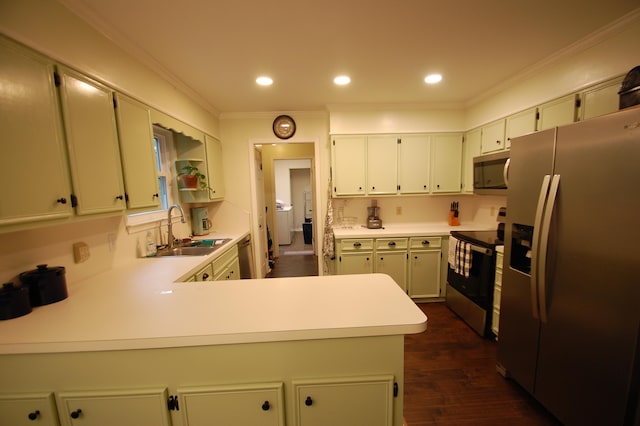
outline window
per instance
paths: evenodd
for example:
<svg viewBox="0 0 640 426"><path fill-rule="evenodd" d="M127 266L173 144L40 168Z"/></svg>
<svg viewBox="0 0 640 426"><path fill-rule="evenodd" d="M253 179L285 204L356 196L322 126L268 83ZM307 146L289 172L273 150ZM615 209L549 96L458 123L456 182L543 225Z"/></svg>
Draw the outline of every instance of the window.
<svg viewBox="0 0 640 426"><path fill-rule="evenodd" d="M166 141L163 135L158 134L154 134L154 148L158 178L158 183L161 206L162 209L168 209L169 204L167 186L167 182L170 178L171 170L170 163L167 159L170 155L166 148Z"/></svg>

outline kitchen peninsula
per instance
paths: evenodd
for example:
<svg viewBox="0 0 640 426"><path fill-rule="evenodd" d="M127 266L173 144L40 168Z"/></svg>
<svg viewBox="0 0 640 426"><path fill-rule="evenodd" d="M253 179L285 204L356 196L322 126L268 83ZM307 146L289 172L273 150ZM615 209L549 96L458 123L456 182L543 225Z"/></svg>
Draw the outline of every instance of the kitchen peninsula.
<svg viewBox="0 0 640 426"><path fill-rule="evenodd" d="M233 424L305 425L352 424L352 418L364 418L367 425L402 425L404 334L419 333L426 329L426 317L388 275L379 274L246 280L226 282L174 282L192 267L193 259L167 258L140 260L70 286L68 300L37 308L26 316L0 322L0 409L16 416L16 424L21 424L37 411L40 418L54 424L58 416L63 425L82 424L120 424L197 425L234 418Z"/></svg>

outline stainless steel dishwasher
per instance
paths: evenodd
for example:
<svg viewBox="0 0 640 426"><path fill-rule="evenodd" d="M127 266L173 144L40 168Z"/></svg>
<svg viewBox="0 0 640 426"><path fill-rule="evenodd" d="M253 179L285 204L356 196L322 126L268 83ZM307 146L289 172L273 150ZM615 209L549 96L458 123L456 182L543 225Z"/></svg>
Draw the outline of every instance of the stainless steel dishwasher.
<svg viewBox="0 0 640 426"><path fill-rule="evenodd" d="M250 279L254 277L254 269L251 238L251 235L246 235L238 244L238 254L240 269L240 279Z"/></svg>

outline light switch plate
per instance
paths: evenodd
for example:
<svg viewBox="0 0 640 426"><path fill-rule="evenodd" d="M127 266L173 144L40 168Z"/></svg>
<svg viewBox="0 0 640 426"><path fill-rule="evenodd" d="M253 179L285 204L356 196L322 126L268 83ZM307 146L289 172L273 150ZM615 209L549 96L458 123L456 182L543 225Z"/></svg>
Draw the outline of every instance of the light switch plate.
<svg viewBox="0 0 640 426"><path fill-rule="evenodd" d="M80 263L84 262L89 259L90 255L90 251L89 246L83 242L73 243L73 249L74 259L75 263Z"/></svg>

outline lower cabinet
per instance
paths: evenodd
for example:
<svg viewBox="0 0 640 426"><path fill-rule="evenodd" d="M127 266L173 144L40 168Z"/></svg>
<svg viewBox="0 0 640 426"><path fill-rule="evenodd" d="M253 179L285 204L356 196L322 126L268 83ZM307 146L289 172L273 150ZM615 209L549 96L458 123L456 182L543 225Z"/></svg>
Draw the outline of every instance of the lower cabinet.
<svg viewBox="0 0 640 426"><path fill-rule="evenodd" d="M338 262L337 267L337 271L338 275L374 273L373 252L373 239L343 239L336 241L337 255Z"/></svg>
<svg viewBox="0 0 640 426"><path fill-rule="evenodd" d="M233 425L278 426L285 426L284 393L284 387L283 382L258 385L220 386L204 387L193 387L177 389L181 404L180 409L185 426Z"/></svg>
<svg viewBox="0 0 640 426"><path fill-rule="evenodd" d="M496 246L496 265L494 287L493 303L492 322L491 328L496 337L498 337L499 325L501 294L502 276L504 257L504 246Z"/></svg>
<svg viewBox="0 0 640 426"><path fill-rule="evenodd" d="M240 270L237 245L233 245L224 253L212 262L204 266L194 275L185 281L212 281L235 280L240 279Z"/></svg>
<svg viewBox="0 0 640 426"><path fill-rule="evenodd" d="M58 426L58 417L53 393L48 393L38 393L18 394L0 395L0 426L18 426L29 425Z"/></svg>
<svg viewBox="0 0 640 426"><path fill-rule="evenodd" d="M411 298L434 298L442 296L441 285L442 241L442 237L413 237L410 239L409 252L409 284L408 293Z"/></svg>
<svg viewBox="0 0 640 426"><path fill-rule="evenodd" d="M59 415L62 425L71 426L76 425L99 426L109 425L130 426L150 425L165 426L172 425L167 405L168 395L166 388L154 389L129 390L117 391L95 391L61 392L57 393Z"/></svg>
<svg viewBox="0 0 640 426"><path fill-rule="evenodd" d="M331 379L300 381L293 381L295 408L296 425L303 426L347 425L376 426L393 426L393 414L394 380L393 376L377 376L375 377L363 377L348 379Z"/></svg>
<svg viewBox="0 0 640 426"><path fill-rule="evenodd" d="M391 276L398 285L407 293L407 250L408 238L380 238L375 240L375 250L376 250L374 271L379 273L383 273Z"/></svg>

